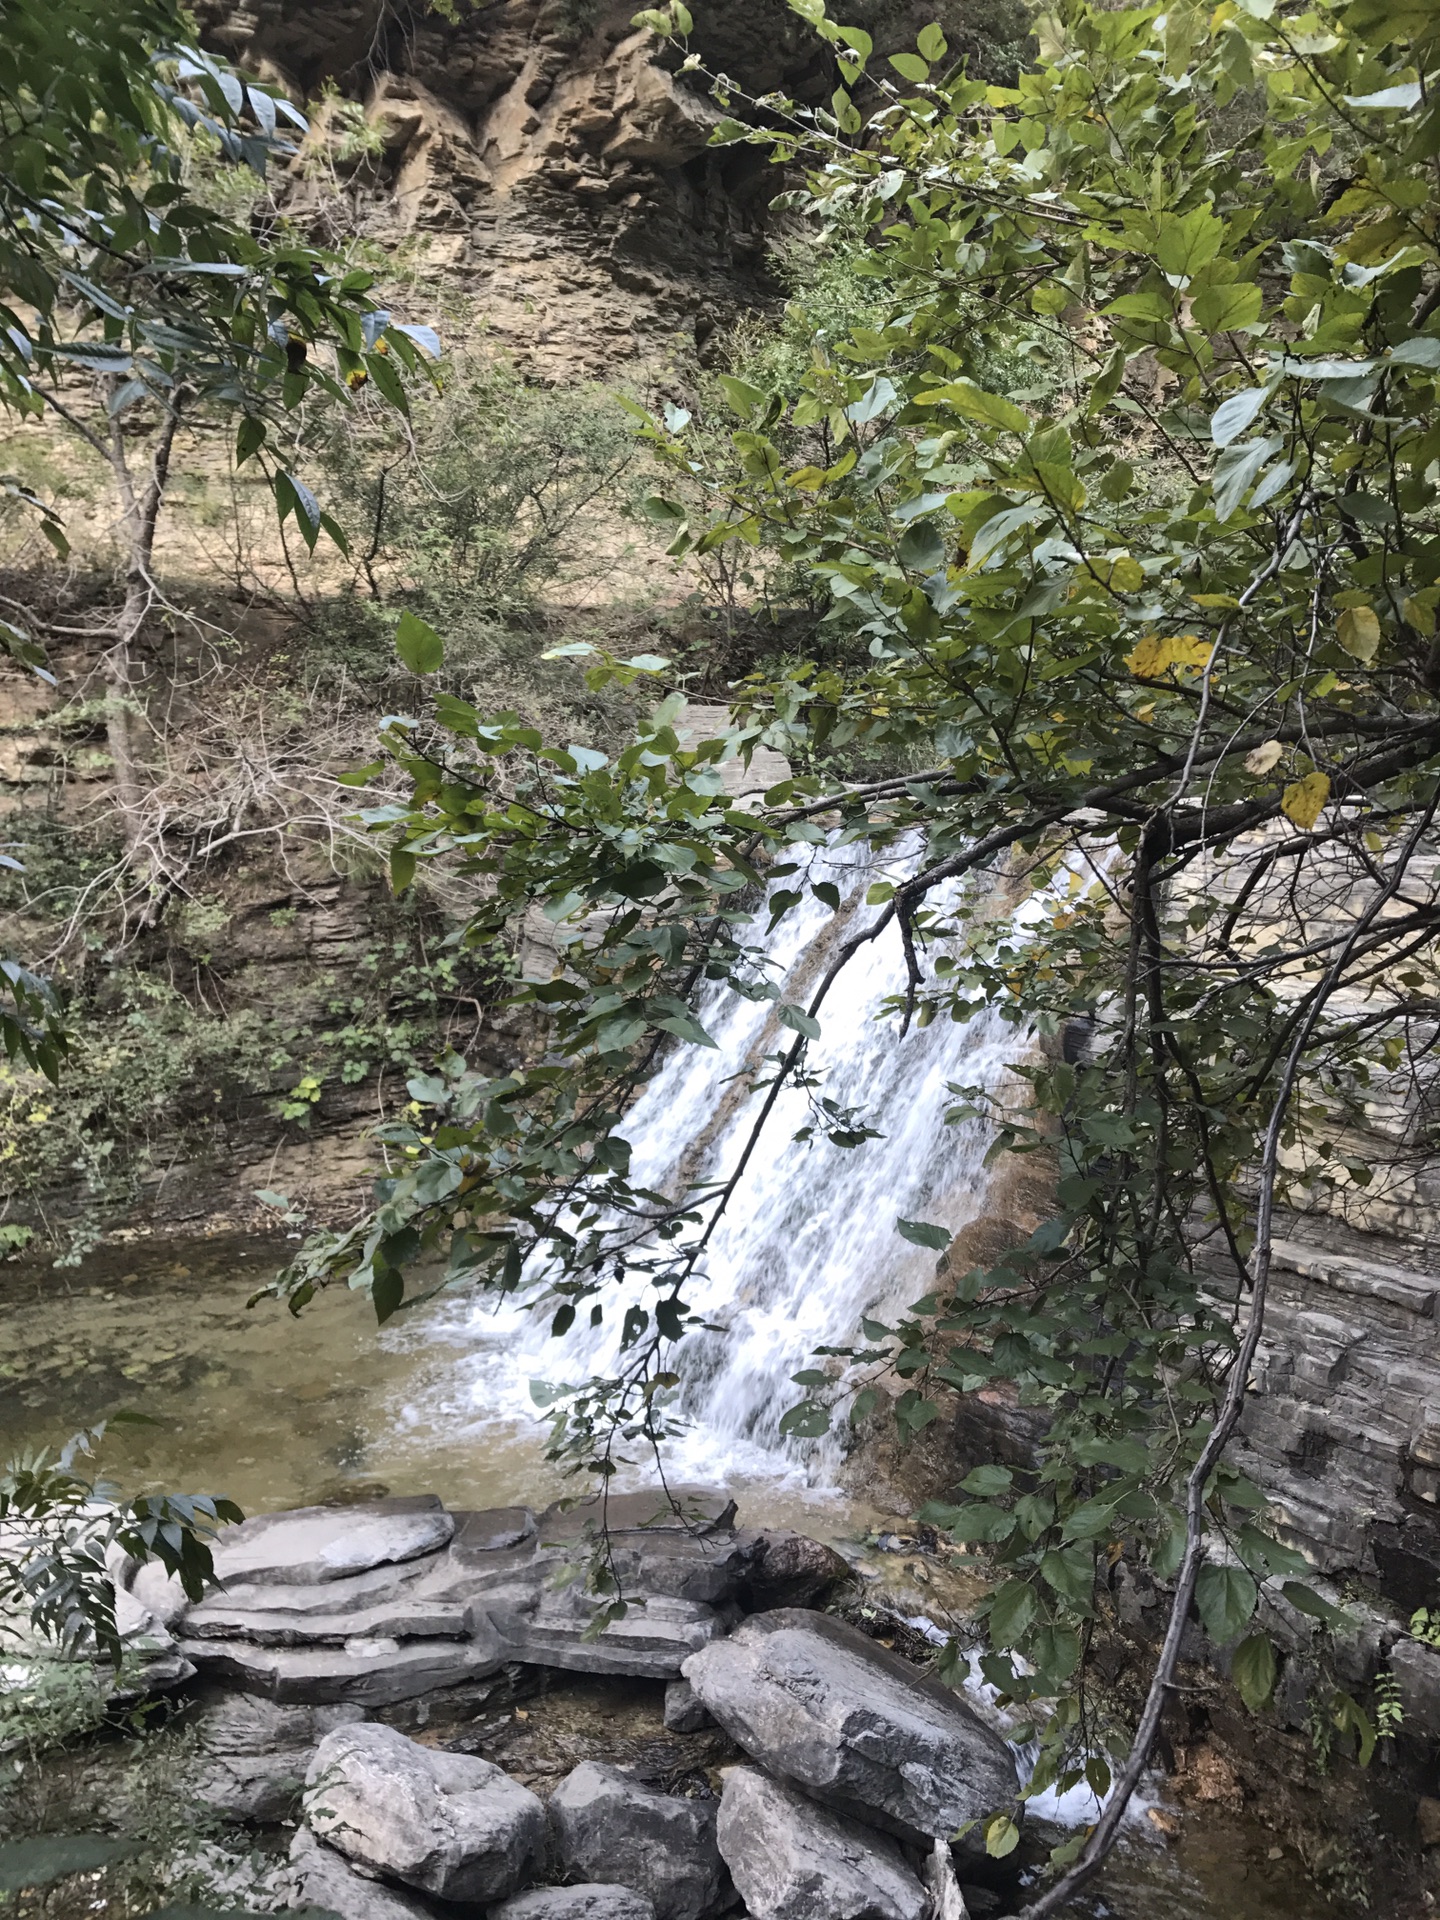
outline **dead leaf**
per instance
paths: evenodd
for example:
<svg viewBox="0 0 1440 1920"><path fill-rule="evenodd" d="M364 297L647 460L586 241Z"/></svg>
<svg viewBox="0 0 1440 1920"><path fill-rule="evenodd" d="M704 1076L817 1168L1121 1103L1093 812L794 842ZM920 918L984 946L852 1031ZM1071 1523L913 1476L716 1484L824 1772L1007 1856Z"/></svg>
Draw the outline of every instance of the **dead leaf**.
<svg viewBox="0 0 1440 1920"><path fill-rule="evenodd" d="M1283 756L1284 748L1278 741L1271 740L1263 743L1248 753L1243 764L1249 773L1258 777L1268 773Z"/></svg>

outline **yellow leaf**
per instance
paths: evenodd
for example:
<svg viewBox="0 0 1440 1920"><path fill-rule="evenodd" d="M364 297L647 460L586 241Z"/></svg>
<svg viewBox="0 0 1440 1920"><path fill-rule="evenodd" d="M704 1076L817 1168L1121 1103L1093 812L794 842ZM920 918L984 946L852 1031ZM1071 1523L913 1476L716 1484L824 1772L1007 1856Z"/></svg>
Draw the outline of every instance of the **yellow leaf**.
<svg viewBox="0 0 1440 1920"><path fill-rule="evenodd" d="M1126 664L1137 678L1156 679L1172 667L1192 669L1206 667L1213 650L1210 642L1195 635L1169 636L1150 635L1141 640L1126 658Z"/></svg>
<svg viewBox="0 0 1440 1920"><path fill-rule="evenodd" d="M1145 576L1140 564L1130 553L1121 552L1097 557L1088 562L1094 574L1115 593L1127 593L1139 591L1145 584Z"/></svg>
<svg viewBox="0 0 1440 1920"><path fill-rule="evenodd" d="M1142 639L1130 654L1126 655L1125 664L1136 677L1144 679L1157 678L1164 673L1169 663L1169 642L1156 635L1151 635Z"/></svg>
<svg viewBox="0 0 1440 1920"><path fill-rule="evenodd" d="M1373 609L1367 606L1359 606L1343 610L1338 621L1337 638L1341 646L1350 654L1365 664L1369 664L1377 653L1381 636L1379 620Z"/></svg>
<svg viewBox="0 0 1440 1920"><path fill-rule="evenodd" d="M1246 757L1244 763L1246 770L1253 775L1262 776L1275 766L1282 756L1284 750L1280 742L1272 740L1264 743L1253 750Z"/></svg>
<svg viewBox="0 0 1440 1920"><path fill-rule="evenodd" d="M1169 643L1171 665L1202 669L1209 663L1213 649L1211 642L1194 635L1187 635L1172 639Z"/></svg>
<svg viewBox="0 0 1440 1920"><path fill-rule="evenodd" d="M1296 826L1307 831L1314 827L1329 796L1331 783L1328 776L1317 771L1288 786L1282 797L1282 811Z"/></svg>

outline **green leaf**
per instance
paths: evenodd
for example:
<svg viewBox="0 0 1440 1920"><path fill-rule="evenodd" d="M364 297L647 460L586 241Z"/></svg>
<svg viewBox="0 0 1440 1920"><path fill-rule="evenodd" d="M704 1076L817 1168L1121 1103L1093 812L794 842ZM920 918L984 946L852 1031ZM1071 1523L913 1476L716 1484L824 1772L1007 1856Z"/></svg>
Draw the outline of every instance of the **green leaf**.
<svg viewBox="0 0 1440 1920"><path fill-rule="evenodd" d="M1075 1548L1063 1550L1049 1550L1042 1557L1040 1564L1041 1575L1051 1587L1065 1599L1082 1608L1088 1608L1093 1597L1095 1568L1093 1552Z"/></svg>
<svg viewBox="0 0 1440 1920"><path fill-rule="evenodd" d="M1000 1814L991 1819L984 1828L986 1853L996 1859L1007 1857L1018 1846L1020 1837L1019 1827L1010 1815Z"/></svg>
<svg viewBox="0 0 1440 1920"><path fill-rule="evenodd" d="M942 1251L950 1246L953 1236L952 1231L943 1226L901 1218L897 1218L896 1227L901 1237L916 1245Z"/></svg>
<svg viewBox="0 0 1440 1920"><path fill-rule="evenodd" d="M966 382L955 382L917 395L915 404L922 406L946 405L965 417L1024 436L1030 435L1032 423L1028 415L1013 402L1003 397L989 393Z"/></svg>
<svg viewBox="0 0 1440 1920"><path fill-rule="evenodd" d="M945 558L944 542L937 528L930 521L918 521L911 524L902 535L897 546L897 555L904 566L929 574L943 566Z"/></svg>
<svg viewBox="0 0 1440 1920"><path fill-rule="evenodd" d="M1253 1615L1257 1602L1258 1592L1255 1581L1249 1573L1237 1567L1208 1564L1201 1569L1196 1585L1196 1606L1208 1634L1219 1646L1227 1645L1241 1633Z"/></svg>
<svg viewBox="0 0 1440 1920"><path fill-rule="evenodd" d="M1208 332L1225 331L1245 327L1259 318L1263 308L1263 297L1259 286L1242 284L1207 288L1196 294L1192 304L1192 312L1197 323Z"/></svg>
<svg viewBox="0 0 1440 1920"><path fill-rule="evenodd" d="M1310 1587L1294 1581L1286 1581L1281 1590L1284 1598L1301 1613L1316 1620L1333 1629L1348 1625L1348 1617L1343 1611L1324 1599Z"/></svg>
<svg viewBox="0 0 1440 1920"><path fill-rule="evenodd" d="M990 1499L1009 1491L1013 1482L1013 1473L1010 1468L991 1463L982 1465L972 1470L960 1483L962 1490L982 1499Z"/></svg>
<svg viewBox="0 0 1440 1920"><path fill-rule="evenodd" d="M1172 276L1189 278L1216 257L1225 239L1225 224L1206 208L1197 208L1183 215L1165 215L1160 218L1156 250L1156 256L1162 269Z"/></svg>
<svg viewBox="0 0 1440 1920"><path fill-rule="evenodd" d="M245 415L239 422L236 433L236 461L239 466L255 454L264 443L267 435L267 425L264 419L254 415Z"/></svg>
<svg viewBox="0 0 1440 1920"><path fill-rule="evenodd" d="M1232 1657L1231 1675L1247 1707L1253 1712L1259 1713L1268 1705L1273 1694L1277 1670L1275 1655L1271 1642L1265 1634L1257 1632L1242 1641Z"/></svg>
<svg viewBox="0 0 1440 1920"><path fill-rule="evenodd" d="M991 1601L987 1616L989 1633L992 1643L999 1648L1013 1647L1021 1640L1036 1615L1037 1603L1034 1588L1027 1581L1012 1579L1002 1585Z"/></svg>
<svg viewBox="0 0 1440 1920"><path fill-rule="evenodd" d="M928 63L915 55L902 53L889 56L889 64L902 78L918 84L928 83L930 69Z"/></svg>
<svg viewBox="0 0 1440 1920"><path fill-rule="evenodd" d="M938 24L932 23L921 30L917 37L917 48L923 59L933 64L942 61L948 52L948 44L944 35Z"/></svg>
<svg viewBox="0 0 1440 1920"><path fill-rule="evenodd" d="M719 375L718 382L729 404L738 417L747 421L751 419L757 410L765 404L767 397L764 391L737 377L730 375Z"/></svg>
<svg viewBox="0 0 1440 1920"><path fill-rule="evenodd" d="M443 665L444 647L440 636L429 624L408 608L401 614L395 637L396 650L404 664L418 675L432 674Z"/></svg>
<svg viewBox="0 0 1440 1920"><path fill-rule="evenodd" d="M790 1003L782 1003L777 1010L777 1017L782 1025L808 1039L819 1039L821 1030L818 1023L808 1012Z"/></svg>
<svg viewBox="0 0 1440 1920"><path fill-rule="evenodd" d="M1249 427L1269 398L1269 388L1256 388L1245 390L1226 399L1212 416L1210 421L1211 437L1216 447L1225 448Z"/></svg>
<svg viewBox="0 0 1440 1920"><path fill-rule="evenodd" d="M812 1402L804 1402L787 1410L779 1422L779 1430L782 1435L804 1438L818 1438L829 1430L830 1418L829 1409Z"/></svg>

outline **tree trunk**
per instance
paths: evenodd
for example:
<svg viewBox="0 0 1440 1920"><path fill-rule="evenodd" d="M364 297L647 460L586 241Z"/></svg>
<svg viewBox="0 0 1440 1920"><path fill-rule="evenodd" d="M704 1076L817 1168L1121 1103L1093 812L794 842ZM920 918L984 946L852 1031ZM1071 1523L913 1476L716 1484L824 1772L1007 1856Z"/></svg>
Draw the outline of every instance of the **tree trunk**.
<svg viewBox="0 0 1440 1920"><path fill-rule="evenodd" d="M129 463L119 415L112 419L108 455L119 495L126 546L125 595L115 642L106 655L107 711L107 745L113 765L114 794L127 850L139 855L144 836L143 678L136 659L136 644L157 593L151 572L158 515L163 502L171 457L184 403L184 390L176 390L164 408L143 489L137 491Z"/></svg>

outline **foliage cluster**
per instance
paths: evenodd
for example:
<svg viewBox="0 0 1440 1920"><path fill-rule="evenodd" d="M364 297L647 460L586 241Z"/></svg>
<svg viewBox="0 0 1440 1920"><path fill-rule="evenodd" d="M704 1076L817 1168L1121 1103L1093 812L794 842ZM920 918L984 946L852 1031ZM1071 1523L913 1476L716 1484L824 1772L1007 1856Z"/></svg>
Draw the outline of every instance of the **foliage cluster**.
<svg viewBox="0 0 1440 1920"><path fill-rule="evenodd" d="M187 1163L251 1133L303 1131L368 1087L402 1099L406 1077L423 1069L456 1028L469 1036L483 1007L503 993L509 957L501 950L447 951L442 920L418 900L372 910L344 974L332 968L277 993L263 963L217 974L212 963L230 917L219 895L174 917L165 945L117 955L90 954L72 978L70 1068L54 1086L18 1068L0 1065L0 1158L9 1212L38 1225L63 1265L76 1265L114 1218L136 1204L144 1184L171 1165L183 1139Z"/></svg>
<svg viewBox="0 0 1440 1920"><path fill-rule="evenodd" d="M899 1326L865 1326L843 1394L875 1369L908 1382L895 1411L910 1430L936 1417L939 1393L1013 1385L1050 1423L1033 1471L983 1466L937 1522L997 1563L984 1670L1010 1700L1032 1706L1045 1746L1032 1786L1117 1788L1026 1914L1052 1914L1100 1867L1153 1747L1191 1615L1231 1656L1244 1697L1263 1710L1278 1676L1277 1620L1340 1621L1227 1453L1262 1330L1276 1202L1319 1191L1341 1208L1374 1171L1343 1144L1343 1122L1388 1075L1421 1084L1440 1005L1435 963L1440 571L1440 252L1434 222L1440 22L1429 5L1284 0L1119 10L1068 0L1043 22L1039 62L1006 88L957 72L938 26L882 64L865 30L831 21L821 0L790 0L836 52L843 83L823 110L711 83L728 116L714 136L811 169L799 205L863 223L890 303L775 388L725 375L739 480L679 408L644 429L678 484L651 504L679 558L741 547L808 571L856 647L746 682L726 736L682 745L666 700L618 755L577 751L447 694L386 730L413 797L369 811L400 889L433 862L476 883L475 939L533 901L578 930L565 974L517 996L550 1014L553 1052L541 1068L486 1078L459 1062L414 1089L434 1113L387 1136L411 1155L364 1228L309 1248L279 1284L297 1309L334 1276L369 1285L382 1319L399 1307L412 1262L448 1250L450 1283L533 1290L561 1333L623 1276L648 1278L652 1303L626 1308L621 1374L579 1386L556 1414L556 1453L606 1475L630 1446L662 1445L703 1299L704 1254L786 1079L802 1074L834 980L867 942L897 927L907 960L896 1024L1009 1010L1033 1111L1000 1124L997 1152L1059 1152L1055 1216L987 1271L951 1271ZM750 1147L723 1184L667 1195L633 1187L622 1114L665 1044L708 1044L690 1003L702 978L778 1002L763 953L740 937L746 895L765 888L773 924L813 891L808 851L834 833L884 850L915 834L921 853L869 891L870 923L834 943L807 1006L776 1005L781 1041L755 1085ZM1115 1717L1086 1658L1120 1557L1147 1564L1174 1596L1149 1694L1133 1729ZM806 771L743 808L725 797L719 764L764 740L797 758L853 746L914 756L924 770L838 790ZM1042 336L1055 382L1039 403L985 385L982 358ZM1031 891L1025 916L978 929L972 889L999 881ZM791 1430L815 1433L831 1413L822 1374L805 1374ZM667 680L663 659L598 660L595 685ZM1090 1037L1077 1058L1032 1049L1064 1026ZM682 39L691 16L678 3L640 17ZM1354 1701L1340 1711L1368 1751L1374 1731ZM986 1840L1007 1852L1016 1829L998 1809ZM444 651L429 632L410 663L428 671ZM939 1222L899 1226L945 1250Z"/></svg>

